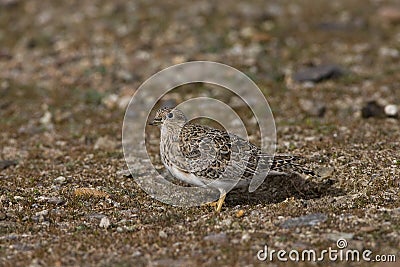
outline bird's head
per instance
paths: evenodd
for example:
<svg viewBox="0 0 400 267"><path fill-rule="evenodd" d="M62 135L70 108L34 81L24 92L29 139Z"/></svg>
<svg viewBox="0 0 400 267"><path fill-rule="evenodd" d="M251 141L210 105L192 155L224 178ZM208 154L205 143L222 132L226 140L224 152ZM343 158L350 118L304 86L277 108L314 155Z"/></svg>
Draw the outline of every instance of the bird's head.
<svg viewBox="0 0 400 267"><path fill-rule="evenodd" d="M164 124L165 123L172 124L176 124L182 126L187 122L187 120L184 114L181 110L174 108L169 108L165 107L158 110L157 110L156 114L154 118L149 124L150 125L160 126Z"/></svg>

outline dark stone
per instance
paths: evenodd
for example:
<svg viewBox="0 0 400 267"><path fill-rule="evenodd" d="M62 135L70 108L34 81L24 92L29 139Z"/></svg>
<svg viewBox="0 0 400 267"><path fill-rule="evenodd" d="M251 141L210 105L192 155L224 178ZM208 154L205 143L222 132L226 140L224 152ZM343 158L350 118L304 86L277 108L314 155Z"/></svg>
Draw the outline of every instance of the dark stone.
<svg viewBox="0 0 400 267"><path fill-rule="evenodd" d="M0 163L0 170L1 170L5 169L9 167L17 164L17 161L13 160L1 160Z"/></svg>
<svg viewBox="0 0 400 267"><path fill-rule="evenodd" d="M362 117L364 118L377 117L381 117L379 118L385 117L384 107L380 105L375 101L370 101L362 108L361 113Z"/></svg>
<svg viewBox="0 0 400 267"><path fill-rule="evenodd" d="M334 64L324 64L320 65L309 67L304 68L293 74L293 79L298 82L304 82L308 81L315 82L319 82L324 80L336 78L341 76L345 73L344 72L340 67Z"/></svg>

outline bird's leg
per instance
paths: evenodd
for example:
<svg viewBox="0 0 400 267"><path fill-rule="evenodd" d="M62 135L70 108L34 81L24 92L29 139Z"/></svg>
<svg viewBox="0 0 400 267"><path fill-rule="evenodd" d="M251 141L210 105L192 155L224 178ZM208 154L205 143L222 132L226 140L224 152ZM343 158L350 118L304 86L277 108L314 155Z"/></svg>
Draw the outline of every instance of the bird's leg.
<svg viewBox="0 0 400 267"><path fill-rule="evenodd" d="M221 194L219 200L217 202L216 211L219 212L220 212L223 204L226 197L226 193L225 192L221 192Z"/></svg>
<svg viewBox="0 0 400 267"><path fill-rule="evenodd" d="M218 212L220 212L222 208L222 206L226 197L226 193L225 191L221 191L220 197L219 197L218 201L206 203L207 204L202 204L205 205L215 207L215 210Z"/></svg>

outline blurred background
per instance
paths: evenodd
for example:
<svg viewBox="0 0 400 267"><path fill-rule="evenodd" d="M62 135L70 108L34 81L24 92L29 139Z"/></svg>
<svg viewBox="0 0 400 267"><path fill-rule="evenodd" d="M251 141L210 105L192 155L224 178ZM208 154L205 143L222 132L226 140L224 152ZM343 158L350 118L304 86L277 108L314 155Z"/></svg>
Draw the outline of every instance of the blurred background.
<svg viewBox="0 0 400 267"><path fill-rule="evenodd" d="M398 109L400 105L400 6L398 0L302 1L275 0L265 1L142 1L46 1L0 0L0 163L1 203L0 216L2 243L0 263L37 266L44 265L127 264L134 258L139 265L156 264L177 265L181 264L248 263L254 261L254 255L266 241L281 248L317 244L324 246L345 232L350 243L361 248L368 247L376 250L397 253L400 245L399 232L399 162L400 133ZM132 95L142 82L165 67L192 60L209 60L231 65L250 76L264 93L274 114L277 126L278 152L300 154L312 162L335 169L331 183L342 191L340 195L317 191L296 193L293 187L281 196L274 195L261 201L247 202L227 198L227 211L217 216L205 208L180 209L167 206L151 199L120 171L126 169L121 147L121 128L125 109ZM307 228L309 239L305 238L301 227L296 232L278 227L283 220L312 212L323 213L327 218L319 229ZM181 90L164 99L177 104L188 97ZM294 195L293 204L274 203ZM238 209L245 209L243 221L235 215ZM98 224L103 217L109 218L110 224ZM94 188L98 191L75 191L81 188ZM211 90L204 90L202 94L219 95ZM235 106L235 100L218 96ZM207 238L210 233L224 234ZM295 184L296 189L310 188ZM231 258L233 248L239 253ZM191 88L190 94L196 94L196 88ZM160 163L155 152L154 160ZM255 229L263 234L254 234Z"/></svg>

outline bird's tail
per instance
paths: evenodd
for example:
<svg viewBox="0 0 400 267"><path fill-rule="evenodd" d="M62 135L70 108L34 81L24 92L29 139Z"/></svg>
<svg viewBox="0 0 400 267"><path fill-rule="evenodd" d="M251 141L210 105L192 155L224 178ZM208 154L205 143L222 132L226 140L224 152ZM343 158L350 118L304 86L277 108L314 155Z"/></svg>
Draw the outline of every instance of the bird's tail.
<svg viewBox="0 0 400 267"><path fill-rule="evenodd" d="M270 171L273 171L285 173L290 173L294 172L296 173L308 175L316 177L320 176L314 171L306 167L298 161L302 160L301 159L301 158L297 156L287 155L274 155L272 163L270 167ZM260 159L264 158L261 155Z"/></svg>

